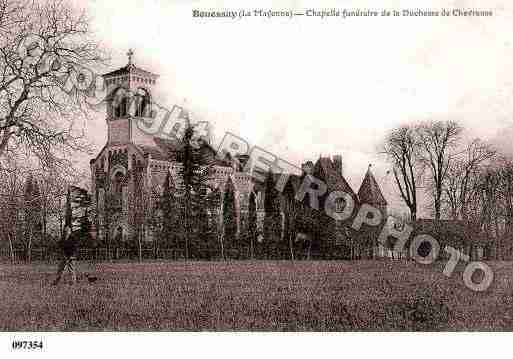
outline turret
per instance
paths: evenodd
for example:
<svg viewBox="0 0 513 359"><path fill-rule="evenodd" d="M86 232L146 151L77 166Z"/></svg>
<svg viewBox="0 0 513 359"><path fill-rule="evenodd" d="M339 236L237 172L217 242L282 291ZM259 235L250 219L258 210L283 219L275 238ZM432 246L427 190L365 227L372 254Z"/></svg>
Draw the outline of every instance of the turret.
<svg viewBox="0 0 513 359"><path fill-rule="evenodd" d="M144 144L153 145L152 136L144 133L139 129L136 122L144 118L152 117L152 94L158 75L152 73L135 66L132 59L134 52L131 50L127 53L128 57L128 65L103 75L104 82L107 89L107 116L106 120L108 124L108 142L111 144L124 144L130 142Z"/></svg>

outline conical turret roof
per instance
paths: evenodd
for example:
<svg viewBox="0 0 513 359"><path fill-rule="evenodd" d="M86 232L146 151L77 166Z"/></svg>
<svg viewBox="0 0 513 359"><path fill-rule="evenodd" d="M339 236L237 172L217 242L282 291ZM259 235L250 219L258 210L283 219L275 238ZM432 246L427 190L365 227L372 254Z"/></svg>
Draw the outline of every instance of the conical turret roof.
<svg viewBox="0 0 513 359"><path fill-rule="evenodd" d="M366 203L376 205L387 205L387 201L386 201L376 180L371 170L371 164L366 173L358 192L358 196L361 203Z"/></svg>

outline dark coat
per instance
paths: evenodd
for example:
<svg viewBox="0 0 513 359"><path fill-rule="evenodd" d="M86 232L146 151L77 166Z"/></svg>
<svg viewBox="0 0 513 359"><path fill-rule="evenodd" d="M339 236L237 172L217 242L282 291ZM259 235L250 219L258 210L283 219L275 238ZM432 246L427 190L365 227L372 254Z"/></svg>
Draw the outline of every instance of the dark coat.
<svg viewBox="0 0 513 359"><path fill-rule="evenodd" d="M64 256L68 258L71 257L76 257L78 254L79 248L82 241L82 234L80 231L76 231L71 233L68 237L60 241L59 246L61 249Z"/></svg>

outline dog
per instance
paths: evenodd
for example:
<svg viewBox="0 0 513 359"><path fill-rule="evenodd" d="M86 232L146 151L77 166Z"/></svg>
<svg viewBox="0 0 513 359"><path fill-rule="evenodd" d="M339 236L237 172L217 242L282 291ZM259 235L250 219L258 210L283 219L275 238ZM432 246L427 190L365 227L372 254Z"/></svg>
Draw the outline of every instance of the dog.
<svg viewBox="0 0 513 359"><path fill-rule="evenodd" d="M90 284L95 283L98 279L97 277L91 276L86 274L85 276L87 279L87 280Z"/></svg>

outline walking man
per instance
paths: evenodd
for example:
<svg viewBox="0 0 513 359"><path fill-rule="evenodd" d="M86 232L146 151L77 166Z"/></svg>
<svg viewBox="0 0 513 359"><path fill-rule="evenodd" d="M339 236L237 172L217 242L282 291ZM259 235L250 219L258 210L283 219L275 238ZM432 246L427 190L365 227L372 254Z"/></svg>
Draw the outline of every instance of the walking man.
<svg viewBox="0 0 513 359"><path fill-rule="evenodd" d="M59 244L62 252L62 258L58 265L57 276L52 284L56 286L59 282L65 269L68 269L72 277L72 282L76 283L77 279L76 270L76 259L78 252L78 236L72 232L70 227L66 226L64 229L64 237Z"/></svg>

